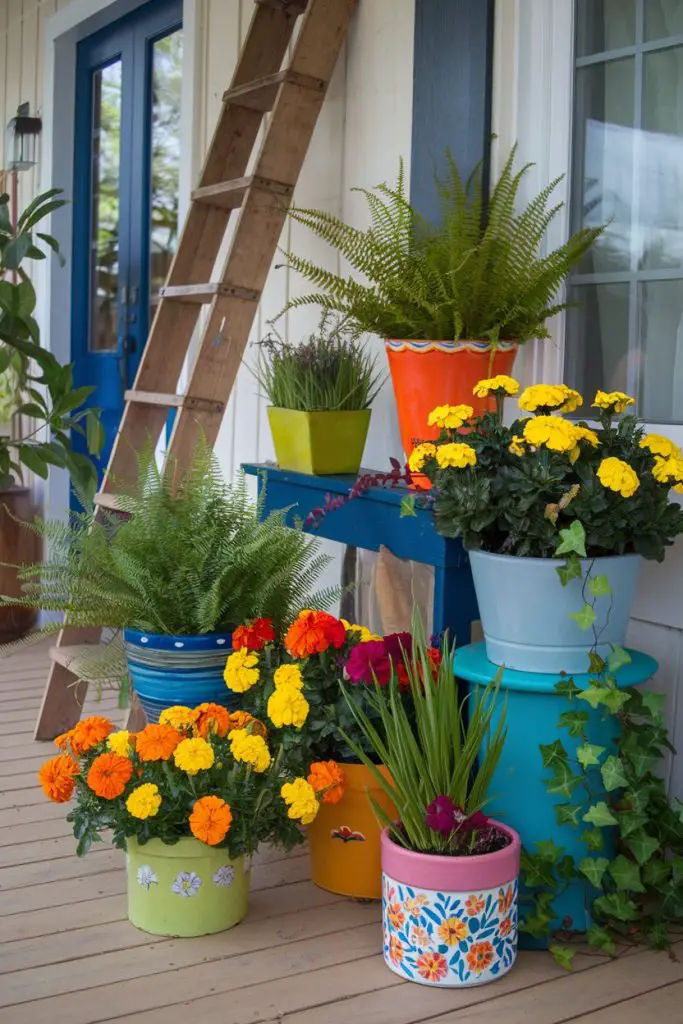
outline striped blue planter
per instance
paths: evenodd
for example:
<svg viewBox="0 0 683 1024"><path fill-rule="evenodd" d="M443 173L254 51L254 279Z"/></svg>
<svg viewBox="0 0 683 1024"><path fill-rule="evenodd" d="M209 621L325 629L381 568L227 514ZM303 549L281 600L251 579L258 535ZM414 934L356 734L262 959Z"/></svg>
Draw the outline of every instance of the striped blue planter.
<svg viewBox="0 0 683 1024"><path fill-rule="evenodd" d="M232 649L232 635L228 633L179 636L146 633L126 628L124 632L124 644L132 686L146 714L148 722L155 723L164 709L176 705L195 706L204 702L213 702L235 710L238 706L238 696L227 689L223 676L226 660Z"/></svg>

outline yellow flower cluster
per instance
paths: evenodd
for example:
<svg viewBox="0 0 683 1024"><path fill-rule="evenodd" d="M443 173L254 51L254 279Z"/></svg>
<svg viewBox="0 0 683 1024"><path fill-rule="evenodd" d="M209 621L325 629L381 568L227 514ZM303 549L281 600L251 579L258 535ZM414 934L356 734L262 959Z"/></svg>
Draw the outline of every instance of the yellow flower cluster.
<svg viewBox="0 0 683 1024"><path fill-rule="evenodd" d="M473 387L473 395L480 398L485 398L491 395L499 395L514 396L519 392L520 384L512 377L501 374L490 378L481 380Z"/></svg>
<svg viewBox="0 0 683 1024"><path fill-rule="evenodd" d="M159 723L169 725L180 731L190 728L196 720L197 716L196 711L186 706L179 705L175 705L171 707L163 710L159 716Z"/></svg>
<svg viewBox="0 0 683 1024"><path fill-rule="evenodd" d="M436 455L437 462L440 468L444 469L448 467L463 468L476 465L477 459L476 452L469 444L463 443L448 443L438 447Z"/></svg>
<svg viewBox="0 0 683 1024"><path fill-rule="evenodd" d="M129 731L125 730L121 730L108 735L107 742L108 749L121 756L125 757L129 755L131 744Z"/></svg>
<svg viewBox="0 0 683 1024"><path fill-rule="evenodd" d="M281 788L281 795L288 807L288 817L293 820L299 820L304 825L310 824L316 817L319 805L313 786L303 778L297 778L293 782L285 783Z"/></svg>
<svg viewBox="0 0 683 1024"><path fill-rule="evenodd" d="M175 749L173 755L176 766L191 775L195 775L200 771L209 769L214 765L215 757L213 747L205 740L199 737L183 739Z"/></svg>
<svg viewBox="0 0 683 1024"><path fill-rule="evenodd" d="M680 454L673 454L665 458L658 455L655 459L655 464L653 470L653 475L658 482L674 484L678 485L683 483L683 459Z"/></svg>
<svg viewBox="0 0 683 1024"><path fill-rule="evenodd" d="M450 429L457 429L461 427L474 415L474 411L471 406L464 404L453 406L445 405L439 406L432 410L428 417L428 426L433 426Z"/></svg>
<svg viewBox="0 0 683 1024"><path fill-rule="evenodd" d="M640 447L647 449L654 455L666 458L673 456L681 457L681 450L675 443L661 435L652 433L644 436L640 442Z"/></svg>
<svg viewBox="0 0 683 1024"><path fill-rule="evenodd" d="M234 692L243 693L247 691L259 681L260 674L258 666L259 662L258 654L243 647L235 651L228 657L224 672L224 679L228 688Z"/></svg>
<svg viewBox="0 0 683 1024"><path fill-rule="evenodd" d="M126 801L126 807L128 811L132 816L142 820L155 816L158 812L162 802L162 798L157 785L152 783L144 783L133 790L128 797Z"/></svg>
<svg viewBox="0 0 683 1024"><path fill-rule="evenodd" d="M274 673L273 679L276 689L280 687L293 687L299 690L303 688L304 683L301 670L298 665L290 664L283 664L276 669Z"/></svg>
<svg viewBox="0 0 683 1024"><path fill-rule="evenodd" d="M249 764L259 773L265 772L270 766L272 758L266 743L261 736L249 733L246 729L238 729L230 733L231 752L235 760Z"/></svg>
<svg viewBox="0 0 683 1024"><path fill-rule="evenodd" d="M282 728L286 726L302 727L306 720L310 709L310 705L297 685L279 684L269 698L267 705L267 712L271 721L276 728Z"/></svg>
<svg viewBox="0 0 683 1024"><path fill-rule="evenodd" d="M635 471L625 462L615 457L609 457L602 460L597 471L598 478L604 487L619 493L624 497L631 497L640 486L640 481Z"/></svg>
<svg viewBox="0 0 683 1024"><path fill-rule="evenodd" d="M437 450L436 445L430 442L425 442L416 446L411 453L408 459L408 466L411 472L420 472L422 469L426 460L435 456Z"/></svg>
<svg viewBox="0 0 683 1024"><path fill-rule="evenodd" d="M606 392L598 389L592 407L602 409L612 414L624 412L629 406L635 404L635 399L620 391Z"/></svg>
<svg viewBox="0 0 683 1024"><path fill-rule="evenodd" d="M520 408L528 412L544 411L573 412L583 403L583 398L579 393L563 384L555 385L538 384L527 387L520 397L519 402Z"/></svg>
<svg viewBox="0 0 683 1024"><path fill-rule="evenodd" d="M576 429L571 423L557 416L540 415L526 421L523 430L524 439L530 444L537 447L543 445L554 451L561 452L571 452L577 444Z"/></svg>
<svg viewBox="0 0 683 1024"><path fill-rule="evenodd" d="M520 457L526 453L524 438L519 435L513 435L512 440L508 447L510 453Z"/></svg>

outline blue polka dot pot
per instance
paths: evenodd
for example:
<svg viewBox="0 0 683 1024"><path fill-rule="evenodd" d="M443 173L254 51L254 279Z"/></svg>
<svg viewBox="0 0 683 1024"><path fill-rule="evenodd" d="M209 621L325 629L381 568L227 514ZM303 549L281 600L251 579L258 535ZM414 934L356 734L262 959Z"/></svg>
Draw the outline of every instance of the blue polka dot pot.
<svg viewBox="0 0 683 1024"><path fill-rule="evenodd" d="M232 647L232 635L228 633L178 636L155 634L126 629L124 633L124 645L132 685L149 722L158 722L160 713L166 708L176 705L195 706L204 702L213 702L231 709L238 708L238 697L227 688L223 676L225 664Z"/></svg>

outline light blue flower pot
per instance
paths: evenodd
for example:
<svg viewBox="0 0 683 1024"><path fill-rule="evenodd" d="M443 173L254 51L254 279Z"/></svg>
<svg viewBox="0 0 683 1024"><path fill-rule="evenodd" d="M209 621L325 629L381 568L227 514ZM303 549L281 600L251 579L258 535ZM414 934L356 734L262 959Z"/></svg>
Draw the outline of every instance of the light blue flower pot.
<svg viewBox="0 0 683 1024"><path fill-rule="evenodd" d="M488 660L516 671L583 673L589 669L589 653L595 642L595 628L598 637L597 652L603 656L609 655L612 643L623 647L635 593L641 558L636 554L582 560L583 580L575 579L563 587L556 570L564 560L519 557L471 550L469 554ZM595 627L584 631L570 615L580 611L584 602L582 590L588 569L593 577L606 575L613 594L595 599Z"/></svg>
<svg viewBox="0 0 683 1024"><path fill-rule="evenodd" d="M213 702L235 710L238 706L238 697L228 690L223 677L224 667L232 648L232 634L179 635L175 636L146 633L126 628L124 632L124 644L132 685L150 723L158 722L160 713L166 708L176 705L194 707L203 702Z"/></svg>

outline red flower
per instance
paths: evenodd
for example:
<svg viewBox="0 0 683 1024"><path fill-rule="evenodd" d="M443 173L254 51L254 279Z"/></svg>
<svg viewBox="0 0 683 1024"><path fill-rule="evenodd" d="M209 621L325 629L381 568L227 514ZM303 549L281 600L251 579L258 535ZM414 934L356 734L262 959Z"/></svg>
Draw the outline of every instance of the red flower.
<svg viewBox="0 0 683 1024"><path fill-rule="evenodd" d="M239 626L232 634L232 645L234 650L245 648L249 651L261 650L270 642L275 641L275 631L271 619L259 618L247 624Z"/></svg>
<svg viewBox="0 0 683 1024"><path fill-rule="evenodd" d="M386 686L391 678L391 661L386 649L384 640L356 644L352 649L346 663L346 672L351 682L372 685L375 679L382 686Z"/></svg>
<svg viewBox="0 0 683 1024"><path fill-rule="evenodd" d="M285 639L285 646L288 652L295 658L305 658L316 653L321 653L331 648L340 649L346 641L346 630L341 621L324 612L307 610L300 613L287 632Z"/></svg>

